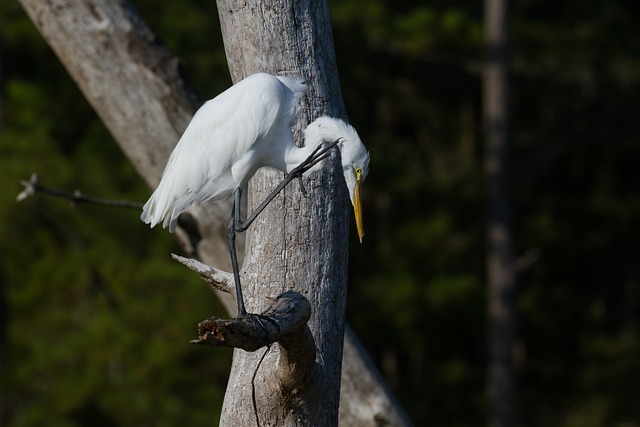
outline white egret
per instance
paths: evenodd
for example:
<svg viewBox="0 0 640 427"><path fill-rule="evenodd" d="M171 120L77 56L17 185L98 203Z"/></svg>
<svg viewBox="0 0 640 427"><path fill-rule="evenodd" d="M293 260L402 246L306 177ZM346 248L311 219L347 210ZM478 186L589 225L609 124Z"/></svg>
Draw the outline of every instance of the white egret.
<svg viewBox="0 0 640 427"><path fill-rule="evenodd" d="M340 149L344 176L354 209L358 234L361 242L363 234L360 186L368 174L369 155L354 128L341 120L327 117L319 117L305 129L305 147L297 147L290 130L296 116L298 99L307 88L303 83L291 78L259 73L242 80L202 106L195 114L171 155L164 171L160 184L144 206L141 219L152 227L161 222L173 232L179 215L191 205L214 199L220 199L235 195L234 206L228 231L228 239L235 280L238 316L246 315L240 284L235 245L235 233L245 231L267 204L292 180L322 168L324 160L335 145ZM243 187L260 167L271 167L287 173L285 178L264 202L244 222L240 218L240 202Z"/></svg>

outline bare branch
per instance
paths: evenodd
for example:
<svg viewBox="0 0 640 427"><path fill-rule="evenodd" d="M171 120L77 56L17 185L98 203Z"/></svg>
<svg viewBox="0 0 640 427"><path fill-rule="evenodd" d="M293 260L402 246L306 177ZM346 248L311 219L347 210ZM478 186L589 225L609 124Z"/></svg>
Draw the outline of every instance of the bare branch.
<svg viewBox="0 0 640 427"><path fill-rule="evenodd" d="M39 183L37 174L33 173L28 181L21 179L21 184L26 188L16 197L16 201L20 202L28 198L35 196L36 193L41 193L69 200L74 204L79 203L86 203L112 207L126 208L138 210L141 210L143 206L142 203L123 200L112 200L99 198L86 195L78 190L72 192L68 192L57 188L45 186Z"/></svg>
<svg viewBox="0 0 640 427"><path fill-rule="evenodd" d="M186 266L200 275L204 281L210 285L213 289L234 295L234 288L233 275L230 273L207 265L195 259L187 258L174 254L172 254L172 258Z"/></svg>

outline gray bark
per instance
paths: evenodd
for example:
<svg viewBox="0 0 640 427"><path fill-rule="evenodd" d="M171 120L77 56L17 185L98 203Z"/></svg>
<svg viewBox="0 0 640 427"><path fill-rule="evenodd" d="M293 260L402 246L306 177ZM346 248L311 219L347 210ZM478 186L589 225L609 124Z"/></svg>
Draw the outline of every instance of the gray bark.
<svg viewBox="0 0 640 427"><path fill-rule="evenodd" d="M507 0L485 0L485 27L488 56L484 74L484 123L486 135L486 166L488 197L487 256L488 304L488 388L490 405L489 425L493 427L511 427L516 425L514 368L512 354L515 342L515 332L516 312L515 304L516 276L511 225L511 207L509 181L509 163L507 47Z"/></svg>
<svg viewBox="0 0 640 427"><path fill-rule="evenodd" d="M350 206L340 166L334 158L334 168L311 178L309 197L304 199L297 186L291 186L263 212L247 233L244 269L242 273L249 311L261 312L266 304L265 295L278 295L290 288L306 296L314 309L308 324L314 338L316 350L315 365L305 383L284 387L287 367L277 361L282 359L280 346L274 347L267 355L262 365L279 369L260 369L255 380L255 392L259 403L256 413L246 410L252 403L252 378L262 354L236 350L221 418L221 426L253 425L257 418L265 425L299 425L334 426L338 424L338 413L347 277L349 216ZM224 43L233 82L259 71L304 77L311 89L304 96L297 131L314 118L325 114L344 118L344 109L337 74L328 4L322 1L279 0L270 2L250 1L241 4L231 0L218 0L218 7ZM266 197L283 175L271 171L260 171L249 184L251 208Z"/></svg>
<svg viewBox="0 0 640 427"><path fill-rule="evenodd" d="M157 184L169 154L200 102L181 74L178 61L138 17L126 1L94 0L20 0L21 4L60 59L141 176L152 188ZM346 264L347 200L335 171L315 178L309 188L320 186L329 203L319 197L320 192L313 192L308 200L300 198L297 187L289 189L277 206L268 209L250 236L250 245L261 244L265 254L250 253L250 263L263 262L269 256L267 267L259 272L246 269L243 276L252 310L262 306L265 300L250 294L275 296L282 290L312 276L313 285L306 295L314 304L322 300L336 305L336 311L326 315L320 308L311 323L316 327L326 321L331 331L325 336L319 333L319 354L328 359L321 360L319 366L330 370L333 379L340 364L340 351L326 352L325 342L335 343L342 330ZM271 36L262 33L263 44L248 40L244 49L236 48L247 59L256 58L252 65L241 61L238 55L229 63L234 79L258 69L286 74L305 72L313 89L305 100L305 107L302 122L321 112L343 117L344 113L338 85L326 2L319 5L302 4L285 8L286 14L276 14L273 7L251 3L246 8L262 10L263 21L250 22L247 26L271 29ZM364 378L370 384L366 393L342 396L340 424L351 426L377 425L384 418L392 425L410 425L409 421L387 390L357 342L345 346L342 382L345 390L358 390L357 384ZM192 226L182 233L181 242L187 251L208 264L228 269L228 252L224 238L231 205L218 203L192 209ZM252 191L258 194L280 177L269 173L252 182ZM263 240L269 232L266 223L279 219L278 236ZM226 25L225 32L227 53L232 57L235 43L230 43L232 26ZM280 46L272 45L274 38L290 31L295 34ZM262 364L261 371L270 369L277 353L274 349ZM332 224L333 236L328 238L318 224ZM271 60L270 56L279 51L288 53L288 59ZM338 263L327 262L327 253L338 253ZM232 6L220 4L222 16L232 10ZM227 307L233 307L234 300L222 297ZM319 12L323 26L311 17ZM331 396L331 407L336 408L336 396ZM252 414L250 407L237 408ZM309 246L297 253L302 243ZM235 371L248 365L236 365ZM300 232L300 222L307 232ZM281 271L288 271L285 279Z"/></svg>

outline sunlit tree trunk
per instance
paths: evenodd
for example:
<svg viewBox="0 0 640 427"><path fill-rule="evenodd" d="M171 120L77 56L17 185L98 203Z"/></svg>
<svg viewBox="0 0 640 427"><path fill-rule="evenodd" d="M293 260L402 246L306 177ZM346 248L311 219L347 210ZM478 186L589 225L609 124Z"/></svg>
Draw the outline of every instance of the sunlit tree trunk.
<svg viewBox="0 0 640 427"><path fill-rule="evenodd" d="M486 143L486 169L488 196L487 256L488 304L488 389L490 402L489 413L489 425L493 427L515 427L515 392L513 359L512 354L515 338L515 295L516 277L514 264L509 174L508 95L507 60L507 0L485 0L485 27L488 56L484 74L484 120Z"/></svg>
<svg viewBox="0 0 640 427"><path fill-rule="evenodd" d="M271 425L337 426L347 278L349 217L350 207L339 164L335 164L331 170L312 178L308 186L313 190L308 198L303 197L297 185L286 188L284 194L273 202L248 231L243 275L248 297L249 311L261 312L269 302L264 295L278 295L286 289L293 289L305 295L311 302L312 314L309 324L315 342L316 362L309 382L297 385L295 393L279 384L277 369L261 369L254 382L258 403L255 414L252 408L252 379L263 351L249 353L236 349L220 425L228 426L253 425L259 418L260 424ZM324 114L344 118L345 114L338 77L327 1L274 0L267 3L253 0L241 4L233 0L218 0L218 10L232 80L236 81L256 72L299 76L308 82L310 89L304 98L296 130L300 130L314 118ZM266 170L258 172L249 185L253 206L259 203L282 178L282 173ZM277 367L282 356L275 345L263 361L263 366Z"/></svg>

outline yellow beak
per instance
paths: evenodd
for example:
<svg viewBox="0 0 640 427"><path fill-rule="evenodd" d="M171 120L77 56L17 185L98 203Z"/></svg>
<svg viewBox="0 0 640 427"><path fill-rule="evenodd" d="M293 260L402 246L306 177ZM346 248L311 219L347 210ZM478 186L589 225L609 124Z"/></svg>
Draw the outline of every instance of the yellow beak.
<svg viewBox="0 0 640 427"><path fill-rule="evenodd" d="M356 185L355 185L353 201L355 218L358 235L361 244L364 234L363 228L362 205L360 193L361 189L362 175L361 171L357 170L356 173Z"/></svg>

